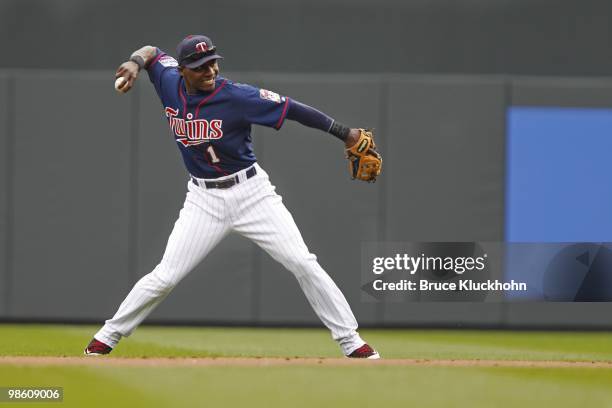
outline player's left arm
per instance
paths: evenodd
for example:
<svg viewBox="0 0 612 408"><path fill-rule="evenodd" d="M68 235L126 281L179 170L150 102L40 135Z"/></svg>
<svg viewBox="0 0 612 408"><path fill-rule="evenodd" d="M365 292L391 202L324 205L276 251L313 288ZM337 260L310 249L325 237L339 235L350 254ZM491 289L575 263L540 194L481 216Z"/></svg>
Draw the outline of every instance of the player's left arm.
<svg viewBox="0 0 612 408"><path fill-rule="evenodd" d="M291 98L286 118L296 121L306 126L318 129L335 136L344 142L346 147L351 147L359 140L360 130L355 128L351 128L346 126L320 111L312 107L295 100Z"/></svg>
<svg viewBox="0 0 612 408"><path fill-rule="evenodd" d="M370 182L374 182L381 172L382 166L382 158L376 149L373 132L363 129L350 128L336 121L327 115L307 105L301 103L291 99L286 117L289 119L297 121L302 124L325 131L337 137L345 143L346 150L345 151L346 157L349 161L349 171L352 178Z"/></svg>
<svg viewBox="0 0 612 408"><path fill-rule="evenodd" d="M240 101L246 123L253 123L280 129L285 119L294 120L306 126L318 129L331 134L343 141L347 147L353 146L360 139L360 130L348 127L336 121L332 118L316 109L293 99L280 95L275 92L243 84L235 84L237 91L241 96Z"/></svg>
<svg viewBox="0 0 612 408"><path fill-rule="evenodd" d="M359 130L350 128L341 124L330 117L314 108L269 90L257 88L246 84L234 84L235 89L240 97L239 102L241 106L245 123L252 123L271 127L278 130L282 127L285 119L294 120L306 126L318 129L336 136L348 146L352 146L359 138Z"/></svg>
<svg viewBox="0 0 612 408"><path fill-rule="evenodd" d="M292 99L264 89L260 89L247 85L235 84L236 94L241 96L239 100L242 105L243 119L246 124L257 124L280 129L286 119L297 121L306 126L318 129L331 134L344 142L345 146L345 156L349 161L349 170L352 178L371 182L375 181L381 170L382 158L376 150L373 132L363 129L350 128L316 109Z"/></svg>

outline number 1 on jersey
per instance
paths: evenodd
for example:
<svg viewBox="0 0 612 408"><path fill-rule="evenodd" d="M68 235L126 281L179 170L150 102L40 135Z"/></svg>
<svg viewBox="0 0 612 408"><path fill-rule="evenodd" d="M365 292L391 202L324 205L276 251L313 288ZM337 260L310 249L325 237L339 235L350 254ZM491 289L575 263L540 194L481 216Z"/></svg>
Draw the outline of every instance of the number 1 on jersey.
<svg viewBox="0 0 612 408"><path fill-rule="evenodd" d="M206 149L206 151L210 154L212 163L219 163L220 161L214 150L212 145L209 145Z"/></svg>

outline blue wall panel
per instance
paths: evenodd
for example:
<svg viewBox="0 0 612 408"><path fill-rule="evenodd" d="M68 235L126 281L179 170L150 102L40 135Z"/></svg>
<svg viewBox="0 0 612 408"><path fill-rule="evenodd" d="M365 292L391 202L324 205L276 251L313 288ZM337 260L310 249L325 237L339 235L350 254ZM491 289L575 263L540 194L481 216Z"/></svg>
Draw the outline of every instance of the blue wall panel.
<svg viewBox="0 0 612 408"><path fill-rule="evenodd" d="M512 107L508 112L506 206L506 240L513 242L562 242L585 241L612 241L612 185L610 178L612 163L609 156L612 149L612 109L530 107Z"/></svg>

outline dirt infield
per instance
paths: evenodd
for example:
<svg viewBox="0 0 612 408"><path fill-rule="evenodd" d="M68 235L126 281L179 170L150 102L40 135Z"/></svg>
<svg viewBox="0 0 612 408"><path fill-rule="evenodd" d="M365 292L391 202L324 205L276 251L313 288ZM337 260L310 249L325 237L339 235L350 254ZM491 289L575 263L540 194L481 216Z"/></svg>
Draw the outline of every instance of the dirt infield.
<svg viewBox="0 0 612 408"><path fill-rule="evenodd" d="M197 367L220 366L242 366L246 367L255 366L335 366L371 365L376 366L422 366L455 367L496 367L563 368L605 368L612 369L612 361L538 361L516 360L442 360L408 359L355 360L343 358L276 358L272 357L252 358L229 357L209 358L119 358L106 356L56 357L4 356L0 356L0 365L9 365L46 366L50 365L73 366L151 366L155 367L176 366Z"/></svg>

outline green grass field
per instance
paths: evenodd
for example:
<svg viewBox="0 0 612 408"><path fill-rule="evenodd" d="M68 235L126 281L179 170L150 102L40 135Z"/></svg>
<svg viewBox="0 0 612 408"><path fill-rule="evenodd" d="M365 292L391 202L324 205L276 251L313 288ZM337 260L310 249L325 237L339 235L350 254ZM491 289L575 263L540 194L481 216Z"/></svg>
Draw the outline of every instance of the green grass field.
<svg viewBox="0 0 612 408"><path fill-rule="evenodd" d="M612 407L612 368L490 367L360 365L350 366L343 365L197 366L184 366L46 365L0 363L0 386L64 386L64 401L60 403L19 403L14 406L117 407L370 407ZM612 333L389 330L361 330L362 335L388 359L475 359L549 361L612 361ZM130 339L124 339L108 359L143 357L341 357L339 351L326 330L310 329L184 328L166 328L143 326ZM48 325L0 325L0 356L78 356L98 327Z"/></svg>

